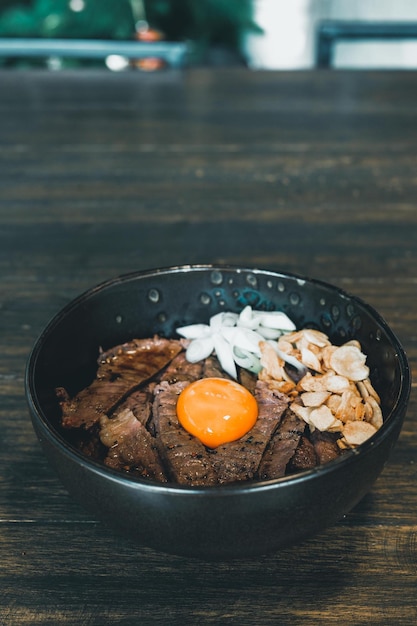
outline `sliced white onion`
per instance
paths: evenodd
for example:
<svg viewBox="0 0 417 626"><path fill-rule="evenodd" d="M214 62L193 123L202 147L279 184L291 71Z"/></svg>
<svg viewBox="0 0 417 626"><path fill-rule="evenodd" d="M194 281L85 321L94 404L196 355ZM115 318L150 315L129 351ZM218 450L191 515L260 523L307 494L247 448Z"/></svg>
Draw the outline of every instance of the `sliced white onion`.
<svg viewBox="0 0 417 626"><path fill-rule="evenodd" d="M264 311L255 311L254 314L259 319L259 324L265 327L273 329L277 329L285 331L292 331L296 330L296 327L292 321L288 317L284 312L278 311L262 312Z"/></svg>
<svg viewBox="0 0 417 626"><path fill-rule="evenodd" d="M233 354L233 351L231 346L220 333L214 333L213 335L214 347L217 357L223 370L231 376L232 378L237 379L237 372Z"/></svg>
<svg viewBox="0 0 417 626"><path fill-rule="evenodd" d="M224 313L223 314L223 326L235 326L239 317L238 313L226 312Z"/></svg>
<svg viewBox="0 0 417 626"><path fill-rule="evenodd" d="M211 317L209 323L212 331L218 331L222 327L227 326L225 327L230 327L235 326L236 322L238 318L238 314L235 314L231 312L221 312Z"/></svg>
<svg viewBox="0 0 417 626"><path fill-rule="evenodd" d="M267 340L282 359L300 371L306 371L305 366L296 359L280 351L273 340L278 339L280 335L286 332L295 330L295 326L285 313L277 311L254 311L250 305L244 308L240 314L229 312L221 312L211 317L208 324L193 324L178 328L176 333L191 341L185 353L187 360L194 363L206 358L215 351L223 370L236 379L237 375L236 364L252 372L257 373L261 370L259 345L261 341Z"/></svg>
<svg viewBox="0 0 417 626"><path fill-rule="evenodd" d="M259 322L257 318L252 314L254 313L251 306L247 305L242 311L238 317L237 325L242 327L251 329L255 329L259 326Z"/></svg>
<svg viewBox="0 0 417 626"><path fill-rule="evenodd" d="M209 335L211 331L209 326L205 324L194 324L182 327L176 329L176 332L182 336L187 339L194 339L202 337Z"/></svg>
<svg viewBox="0 0 417 626"><path fill-rule="evenodd" d="M248 351L260 356L259 342L264 339L260 334L254 331L247 328L237 327L233 342L235 347Z"/></svg>
<svg viewBox="0 0 417 626"><path fill-rule="evenodd" d="M247 351L234 347L233 350L233 354L235 362L241 367L255 374L258 374L262 368L261 364L260 359L251 352Z"/></svg>
<svg viewBox="0 0 417 626"><path fill-rule="evenodd" d="M210 356L214 349L214 345L213 336L209 334L209 336L192 340L186 350L186 358L189 362L194 363L205 359Z"/></svg>
<svg viewBox="0 0 417 626"><path fill-rule="evenodd" d="M277 329L267 328L263 326L259 326L257 329L257 333L261 335L264 339L278 339L283 333L282 331Z"/></svg>
<svg viewBox="0 0 417 626"><path fill-rule="evenodd" d="M219 330L219 331L227 342L232 345L234 344L236 334L237 330L238 330L236 326L230 327L226 326L222 326Z"/></svg>

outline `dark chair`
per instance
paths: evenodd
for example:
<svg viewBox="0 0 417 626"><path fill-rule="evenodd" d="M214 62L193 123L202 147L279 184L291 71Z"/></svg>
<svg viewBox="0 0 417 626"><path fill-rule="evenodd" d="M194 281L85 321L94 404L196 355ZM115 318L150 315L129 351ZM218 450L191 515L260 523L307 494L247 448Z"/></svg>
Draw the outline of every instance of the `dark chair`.
<svg viewBox="0 0 417 626"><path fill-rule="evenodd" d="M417 23L367 22L325 21L318 26L317 33L316 66L320 68L331 68L333 63L334 48L337 43L341 41L379 41L394 40L399 41L417 39Z"/></svg>

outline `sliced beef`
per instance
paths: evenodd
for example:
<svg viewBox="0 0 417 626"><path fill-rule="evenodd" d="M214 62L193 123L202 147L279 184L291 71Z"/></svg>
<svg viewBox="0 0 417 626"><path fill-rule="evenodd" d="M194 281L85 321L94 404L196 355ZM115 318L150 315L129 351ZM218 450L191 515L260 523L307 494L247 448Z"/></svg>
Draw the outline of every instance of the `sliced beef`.
<svg viewBox="0 0 417 626"><path fill-rule="evenodd" d="M156 383L153 382L148 384L143 388L134 391L123 400L116 408L112 414L112 419L117 418L118 414L128 409L130 409L136 418L143 426L147 426L148 423L151 417L151 411L153 399L153 391Z"/></svg>
<svg viewBox="0 0 417 626"><path fill-rule="evenodd" d="M203 368L202 377L207 378L213 377L218 378L222 378L226 379L231 380L231 377L222 369L218 360L215 356L210 356L204 360Z"/></svg>
<svg viewBox="0 0 417 626"><path fill-rule="evenodd" d="M261 480L267 480L281 477L285 475L287 466L293 456L298 446L305 429L305 424L289 407L285 412L267 447L261 461L258 472L258 478Z"/></svg>
<svg viewBox="0 0 417 626"><path fill-rule="evenodd" d="M340 456L341 452L337 442L338 435L330 432L322 432L317 429L311 433L311 440L318 459L318 464L324 464Z"/></svg>
<svg viewBox="0 0 417 626"><path fill-rule="evenodd" d="M152 419L152 406L154 398L154 391L157 384L162 381L168 381L170 384L181 381L187 381L191 382L201 377L203 366L203 362L193 363L188 362L185 356L185 352L182 351L172 359L168 366L161 371L156 378L144 385L144 386L128 395L114 411L114 415L126 408L130 408L138 420L150 430L151 434L155 435Z"/></svg>
<svg viewBox="0 0 417 626"><path fill-rule="evenodd" d="M276 390L270 389L264 381L257 381L255 392L259 411L257 421L251 430L239 440L219 446L211 452L214 467L220 483L250 480L255 478L263 455L273 433L277 427L285 410L288 406L289 398Z"/></svg>
<svg viewBox="0 0 417 626"><path fill-rule="evenodd" d="M104 461L108 451L106 447L102 443L99 436L99 424L97 424L87 431L83 429L75 429L69 433L69 440L81 453L90 458L97 461Z"/></svg>
<svg viewBox="0 0 417 626"><path fill-rule="evenodd" d="M178 354L170 363L166 369L162 373L160 379L161 381L165 381L171 384L181 381L186 381L191 382L202 377L204 362L190 363L186 358L185 351Z"/></svg>
<svg viewBox="0 0 417 626"><path fill-rule="evenodd" d="M106 416L100 416L100 440L109 449L105 461L106 465L115 469L126 471L144 477L153 479L159 482L167 482L163 465L160 459L155 440L141 423L130 409L126 408L119 412L117 416L110 419Z"/></svg>
<svg viewBox="0 0 417 626"><path fill-rule="evenodd" d="M175 384L179 382L185 382L190 383L202 377L203 369L203 362L191 363L186 359L185 352L181 352L172 360L168 367L163 370L158 378L159 383ZM153 411L148 425L148 429L155 437L157 429L154 422ZM152 397L152 402L153 404L154 397Z"/></svg>
<svg viewBox="0 0 417 626"><path fill-rule="evenodd" d="M62 425L66 428L89 428L99 420L102 415L110 413L114 408L128 393L137 388L167 365L183 348L178 340L169 340L156 337L152 339L140 340L136 339L100 354L98 371L95 380L85 389L80 392L72 399L68 398L63 389L57 389L57 395L62 411Z"/></svg>
<svg viewBox="0 0 417 626"><path fill-rule="evenodd" d="M256 384L257 380L257 376L249 371L239 367L238 378L239 376L239 383L247 389L253 394L255 393Z"/></svg>
<svg viewBox="0 0 417 626"><path fill-rule="evenodd" d="M317 456L313 445L307 436L302 436L291 460L288 466L289 473L294 473L314 468L318 463Z"/></svg>
<svg viewBox="0 0 417 626"><path fill-rule="evenodd" d="M176 407L178 396L189 383L184 381L173 384L163 381L155 390L155 398L153 406L153 423L155 428L159 451L168 470L170 479L180 484L193 486L204 485L212 485L217 483L217 477L212 465L210 454L199 440L185 431L179 423L176 413Z"/></svg>

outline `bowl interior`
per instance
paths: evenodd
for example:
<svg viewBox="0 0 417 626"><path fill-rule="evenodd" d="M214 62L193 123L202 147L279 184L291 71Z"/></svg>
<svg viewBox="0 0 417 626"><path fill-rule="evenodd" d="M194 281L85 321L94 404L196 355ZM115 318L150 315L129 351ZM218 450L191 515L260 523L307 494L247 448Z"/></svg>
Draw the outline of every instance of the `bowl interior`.
<svg viewBox="0 0 417 626"><path fill-rule="evenodd" d="M333 343L340 344L353 338L358 339L368 357L372 383L380 396L386 428L404 410L408 400L410 381L407 359L399 342L382 318L367 304L335 287L320 281L267 271L229 267L195 266L172 268L131 274L109 281L90 290L66 306L49 324L35 345L28 363L27 374L27 392L31 404L40 420L61 440L68 439L59 428L60 410L54 394L55 387L64 386L72 395L89 384L94 377L99 348L106 349L133 338L160 335L175 338L175 327L197 322L207 322L210 316L222 310L239 312L248 304L257 309L284 311L298 327L311 327L324 331Z"/></svg>

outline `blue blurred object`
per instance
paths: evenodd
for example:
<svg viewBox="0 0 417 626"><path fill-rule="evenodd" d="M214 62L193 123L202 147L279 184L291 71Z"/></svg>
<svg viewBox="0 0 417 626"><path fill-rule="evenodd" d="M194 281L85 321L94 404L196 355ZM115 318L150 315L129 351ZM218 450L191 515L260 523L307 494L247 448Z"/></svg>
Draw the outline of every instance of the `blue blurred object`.
<svg viewBox="0 0 417 626"><path fill-rule="evenodd" d="M152 57L157 57L172 67L179 67L183 65L187 54L187 45L180 42L159 42L151 43L132 41L94 40L59 39L34 39L11 38L7 39L0 39L0 56L18 58L33 58L62 57L76 59L105 59L111 55L116 55L131 59L140 59Z"/></svg>
<svg viewBox="0 0 417 626"><path fill-rule="evenodd" d="M417 40L417 23L413 22L374 22L356 21L352 22L344 21L325 21L320 24L317 34L317 54L316 65L320 68L331 68L333 63L334 49L336 44L342 41L392 41Z"/></svg>

